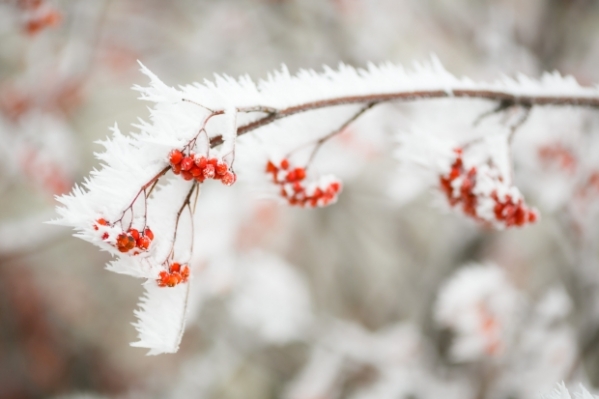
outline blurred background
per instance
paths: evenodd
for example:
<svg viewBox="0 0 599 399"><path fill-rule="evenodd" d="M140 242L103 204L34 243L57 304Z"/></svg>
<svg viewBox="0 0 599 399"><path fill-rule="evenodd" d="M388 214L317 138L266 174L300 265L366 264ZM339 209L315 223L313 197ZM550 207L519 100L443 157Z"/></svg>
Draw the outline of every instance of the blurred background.
<svg viewBox="0 0 599 399"><path fill-rule="evenodd" d="M307 212L262 202L246 207L229 233L238 237L235 245L276 254L277 259L264 258L303 301L299 311L293 305L260 317L243 308L245 291L236 288L221 273L206 287L196 316L187 329L179 354L151 357L127 344L136 338L133 312L143 288L138 280L104 271L108 256L90 244L72 237L68 229L42 224L54 217L55 195L66 193L98 164L93 155L115 121L125 129L148 112L131 87L147 81L138 71L139 59L170 86L211 79L214 73L262 78L285 63L291 71L347 63L358 67L388 61L409 65L436 54L451 73L486 80L523 73L535 77L553 69L574 76L581 84L599 83L599 2L591 0L228 0L213 1L103 0L2 0L0 8L0 398L90 397L285 398L293 399L454 397L459 398L522 398L551 389L557 381L584 382L588 388L599 387L599 297L596 213L576 214L564 204L543 209L534 189L520 188L543 213L543 222L523 230L496 232L481 229L453 213L432 208L428 192L397 202L388 192L394 161L380 140L371 144L347 139L345 145L368 161L348 180L338 205ZM499 292L514 298L512 307L484 323L483 334L502 321L511 340L500 356L494 347L459 352L454 346L463 331L443 319L443 306L436 303L443 286L451 303L452 294L478 285L475 275L459 289L446 284L463 264L493 262L498 266L478 266L496 277L483 299ZM257 319L282 320L304 311L311 322L292 320L286 326L267 328ZM595 115L572 115L572 128L596 129ZM599 180L589 181L588 201L598 203ZM546 156L570 168L567 155L553 151ZM288 330L296 324L309 324L304 334ZM260 287L259 274L247 278Z"/></svg>

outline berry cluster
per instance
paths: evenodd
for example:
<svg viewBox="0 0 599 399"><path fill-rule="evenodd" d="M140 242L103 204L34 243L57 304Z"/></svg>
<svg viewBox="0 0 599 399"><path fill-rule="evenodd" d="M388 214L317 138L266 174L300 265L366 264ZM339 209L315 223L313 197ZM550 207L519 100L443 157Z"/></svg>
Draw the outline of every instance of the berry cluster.
<svg viewBox="0 0 599 399"><path fill-rule="evenodd" d="M180 150L176 149L169 153L169 161L174 174L180 175L186 180L192 180L194 179L200 183L207 179L212 179L219 180L225 185L229 186L235 183L236 179L236 175L225 162L221 162L215 158L207 158L203 156L197 155L191 152L186 157Z"/></svg>
<svg viewBox="0 0 599 399"><path fill-rule="evenodd" d="M591 172L589 176L584 180L582 185L576 190L576 197L582 198L599 193L599 171L596 170Z"/></svg>
<svg viewBox="0 0 599 399"><path fill-rule="evenodd" d="M16 3L24 13L24 28L27 33L31 35L36 34L47 27L56 27L61 23L62 19L61 13L42 0L20 0Z"/></svg>
<svg viewBox="0 0 599 399"><path fill-rule="evenodd" d="M538 155L542 163L548 166L554 165L569 173L575 173L577 166L577 160L573 153L565 147L559 143L554 143L542 146L538 150Z"/></svg>
<svg viewBox="0 0 599 399"><path fill-rule="evenodd" d="M317 181L310 182L306 181L306 172L305 168L299 167L291 167L288 159L284 159L277 165L271 161L267 162L266 173L271 175L273 183L280 186L280 195L287 200L290 205L306 206L313 207L330 205L336 201L342 187L341 182L333 176L323 176Z"/></svg>
<svg viewBox="0 0 599 399"><path fill-rule="evenodd" d="M169 267L168 271L162 271L159 273L159 277L157 281L159 287L173 287L181 283L187 282L190 274L188 265L181 266L179 263L172 263Z"/></svg>
<svg viewBox="0 0 599 399"><path fill-rule="evenodd" d="M467 215L479 221L493 225L499 228L517 226L522 226L528 223L534 223L539 218L536 210L527 207L516 187L507 185L498 170L487 165L482 165L478 168L474 166L468 169L463 165L462 150L458 148L454 150L456 157L448 174L440 176L440 185L451 206L461 206L462 211Z"/></svg>
<svg viewBox="0 0 599 399"><path fill-rule="evenodd" d="M493 210L496 220L502 223L507 227L517 226L520 227L528 223L535 223L538 219L538 212L532 208L528 208L521 198L515 200L509 195L505 195L503 199L500 199L497 192L493 192L491 198L496 202Z"/></svg>
<svg viewBox="0 0 599 399"><path fill-rule="evenodd" d="M149 247L154 238L154 235L151 229L146 227L141 233L136 228L131 228L126 232L121 233L117 236L115 244L116 247L120 252L125 253L135 249L132 255L137 255L142 251L146 251ZM94 230L99 230L99 226L112 226L109 222L102 218L96 220L96 224L93 226ZM107 240L109 236L108 232L104 232L102 236L102 240Z"/></svg>

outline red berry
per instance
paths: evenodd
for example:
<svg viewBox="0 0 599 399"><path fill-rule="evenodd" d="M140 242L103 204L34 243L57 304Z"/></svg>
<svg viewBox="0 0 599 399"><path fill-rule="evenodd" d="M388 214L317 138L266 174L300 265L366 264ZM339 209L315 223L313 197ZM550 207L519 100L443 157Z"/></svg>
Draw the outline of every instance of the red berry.
<svg viewBox="0 0 599 399"><path fill-rule="evenodd" d="M130 229L128 233L137 241L140 237L139 231L136 229Z"/></svg>
<svg viewBox="0 0 599 399"><path fill-rule="evenodd" d="M455 180L461 173L458 167L454 166L451 170L451 171L449 175L449 180Z"/></svg>
<svg viewBox="0 0 599 399"><path fill-rule="evenodd" d="M219 163L216 167L216 175L222 176L226 174L228 171L228 165L224 163Z"/></svg>
<svg viewBox="0 0 599 399"><path fill-rule="evenodd" d="M202 156L203 157L196 158L195 162L198 167L203 170L206 166L207 164L207 160L206 158Z"/></svg>
<svg viewBox="0 0 599 399"><path fill-rule="evenodd" d="M178 263L172 263L169 268L171 273L175 272L179 272L181 268L181 265Z"/></svg>
<svg viewBox="0 0 599 399"><path fill-rule="evenodd" d="M528 221L531 223L535 223L537 221L538 217L537 212L533 210L528 213Z"/></svg>
<svg viewBox="0 0 599 399"><path fill-rule="evenodd" d="M469 177L465 177L460 188L462 192L462 194L466 195L467 194L474 188L474 183L473 179L468 176Z"/></svg>
<svg viewBox="0 0 599 399"><path fill-rule="evenodd" d="M450 181L448 179L441 177L440 179L440 183L442 191L449 197L451 197L453 189L452 191L452 189Z"/></svg>
<svg viewBox="0 0 599 399"><path fill-rule="evenodd" d="M518 226L522 226L526 221L526 216L527 216L523 208L521 206L517 208L515 214L515 224Z"/></svg>
<svg viewBox="0 0 599 399"><path fill-rule="evenodd" d="M228 172L223 176L222 177L222 183L227 186L230 186L235 183L236 179L236 175L232 172Z"/></svg>
<svg viewBox="0 0 599 399"><path fill-rule="evenodd" d="M169 158L171 165L175 165L179 164L182 160L183 158L183 154L180 150L176 149L175 149L170 152Z"/></svg>
<svg viewBox="0 0 599 399"><path fill-rule="evenodd" d="M147 250L149 247L151 243L151 239L150 238L146 236L142 236L136 241L137 247L143 250Z"/></svg>
<svg viewBox="0 0 599 399"><path fill-rule="evenodd" d="M202 174L202 170L199 167L195 166L191 168L190 172L192 175L192 176L196 177Z"/></svg>
<svg viewBox="0 0 599 399"><path fill-rule="evenodd" d="M109 234L105 232L104 234L103 232L102 239L103 240L107 240L109 238Z"/></svg>
<svg viewBox="0 0 599 399"><path fill-rule="evenodd" d="M179 175L181 172L181 165L179 164L172 166L172 170L175 175Z"/></svg>
<svg viewBox="0 0 599 399"><path fill-rule="evenodd" d="M181 174L184 180L188 181L193 179L194 178L192 174L188 171L182 171Z"/></svg>
<svg viewBox="0 0 599 399"><path fill-rule="evenodd" d="M121 233L117 238L116 243L117 249L121 252L127 252L135 247L135 241L133 237L132 236L125 233Z"/></svg>
<svg viewBox="0 0 599 399"><path fill-rule="evenodd" d="M161 271L159 274L159 279L157 279L158 284L160 287L164 287L167 286L167 281L168 283L169 276L168 272L164 271Z"/></svg>
<svg viewBox="0 0 599 399"><path fill-rule="evenodd" d="M297 168L295 169L296 179L299 181L304 180L306 176L306 173L304 168Z"/></svg>
<svg viewBox="0 0 599 399"><path fill-rule="evenodd" d="M275 173L279 170L278 169L271 161L268 161L266 168L266 172L269 173Z"/></svg>
<svg viewBox="0 0 599 399"><path fill-rule="evenodd" d="M189 157L184 157L181 162L181 171L188 171L193 167L194 163L193 158Z"/></svg>
<svg viewBox="0 0 599 399"><path fill-rule="evenodd" d="M215 174L215 166L209 163L204 169L203 172L204 177L207 178L214 178Z"/></svg>
<svg viewBox="0 0 599 399"><path fill-rule="evenodd" d="M289 168L289 161L287 159L283 159L281 162L281 168L285 170Z"/></svg>
<svg viewBox="0 0 599 399"><path fill-rule="evenodd" d="M107 226L110 224L103 218L99 218L101 219L96 220L96 224L93 226L94 230L98 230L98 225Z"/></svg>
<svg viewBox="0 0 599 399"><path fill-rule="evenodd" d="M154 235L151 229L150 228L146 228L143 234L151 240L155 239L154 238Z"/></svg>
<svg viewBox="0 0 599 399"><path fill-rule="evenodd" d="M183 282L186 282L190 274L189 268L186 264L183 268L182 272L181 270L181 275L183 279Z"/></svg>
<svg viewBox="0 0 599 399"><path fill-rule="evenodd" d="M177 285L181 282L182 278L180 274L178 272L170 275L169 278L167 285L170 287L173 287Z"/></svg>
<svg viewBox="0 0 599 399"><path fill-rule="evenodd" d="M494 212L495 216L498 220L502 220L503 216L504 205L500 203L497 203L494 208Z"/></svg>
<svg viewBox="0 0 599 399"><path fill-rule="evenodd" d="M293 170L289 172L288 172L286 176L286 180L289 182L293 182L297 180L297 177L296 172L297 171Z"/></svg>

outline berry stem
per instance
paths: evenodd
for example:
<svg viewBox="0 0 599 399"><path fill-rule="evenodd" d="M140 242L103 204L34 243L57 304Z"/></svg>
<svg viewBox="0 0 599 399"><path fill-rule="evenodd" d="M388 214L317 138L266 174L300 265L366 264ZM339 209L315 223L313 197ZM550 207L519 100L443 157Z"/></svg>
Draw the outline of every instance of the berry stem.
<svg viewBox="0 0 599 399"><path fill-rule="evenodd" d="M177 213L174 231L173 236L171 249L164 263L168 263L168 258L173 258L174 254L174 248L177 236L178 227L182 213L186 207L190 207L189 208L191 216L193 216L192 210L190 206L190 200L195 190L198 186L198 183L194 180L180 208ZM193 217L191 217L192 221L192 230L193 228ZM193 245L193 239L192 241L192 247Z"/></svg>
<svg viewBox="0 0 599 399"><path fill-rule="evenodd" d="M170 165L164 168L157 174L153 177L145 184L142 186L128 206L126 207L121 216L117 221L122 223L122 221L127 211L131 210L131 221L128 228L131 228L134 219L133 210L133 206L139 197L139 196L143 191L145 194L145 201L152 191L156 185L160 177L162 176L170 170ZM151 187L149 193L146 193L147 187ZM145 228L145 221L144 226Z"/></svg>
<svg viewBox="0 0 599 399"><path fill-rule="evenodd" d="M349 125L355 121L367 111L379 103L377 102L371 102L363 107L337 129L325 136L319 139L315 144L315 146L309 158L308 163L311 163L315 156L318 151L324 143L333 137L343 132Z"/></svg>
<svg viewBox="0 0 599 399"><path fill-rule="evenodd" d="M517 130L527 121L530 114L531 106L524 106L524 111L522 115L515 123L510 126L510 132L508 138L508 143L512 143L514 137Z"/></svg>

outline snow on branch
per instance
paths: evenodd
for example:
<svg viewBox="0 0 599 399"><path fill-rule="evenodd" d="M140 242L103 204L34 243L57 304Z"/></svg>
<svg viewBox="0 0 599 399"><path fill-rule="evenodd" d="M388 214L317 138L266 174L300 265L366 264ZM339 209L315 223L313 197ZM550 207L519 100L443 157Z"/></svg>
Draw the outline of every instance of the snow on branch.
<svg viewBox="0 0 599 399"><path fill-rule="evenodd" d="M541 396L544 399L572 399L572 395L564 383L558 384L556 388L549 394ZM579 386L579 391L575 393L574 398L579 399L594 399L597 397L590 393L581 383Z"/></svg>
<svg viewBox="0 0 599 399"><path fill-rule="evenodd" d="M178 351L184 328L187 306L189 284L181 284L169 289L163 289L150 280L144 284L145 294L141 299L140 310L134 311L139 321L133 325L138 329L139 340L130 345L149 349L148 355L155 355L165 353L174 353Z"/></svg>

